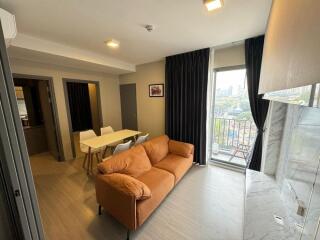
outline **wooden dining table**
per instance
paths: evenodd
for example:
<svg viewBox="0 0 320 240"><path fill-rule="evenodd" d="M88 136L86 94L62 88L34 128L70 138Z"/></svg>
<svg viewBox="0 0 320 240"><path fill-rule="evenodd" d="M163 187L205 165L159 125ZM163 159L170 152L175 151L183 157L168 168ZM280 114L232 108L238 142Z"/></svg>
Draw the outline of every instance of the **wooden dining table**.
<svg viewBox="0 0 320 240"><path fill-rule="evenodd" d="M81 141L80 140L80 144L86 145L88 147L87 172L88 176L90 174L90 170L92 174L92 162L93 160L92 149L97 149L102 148L107 146L129 138L134 138L135 141L137 139L136 138L141 132L133 130L124 129L100 136L95 137Z"/></svg>

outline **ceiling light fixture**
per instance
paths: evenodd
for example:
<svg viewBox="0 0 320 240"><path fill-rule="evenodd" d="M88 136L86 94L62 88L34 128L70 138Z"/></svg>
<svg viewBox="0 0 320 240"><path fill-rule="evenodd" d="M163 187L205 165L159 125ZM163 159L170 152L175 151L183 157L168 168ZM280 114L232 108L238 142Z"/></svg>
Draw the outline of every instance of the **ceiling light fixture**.
<svg viewBox="0 0 320 240"><path fill-rule="evenodd" d="M204 0L204 3L207 8L208 11L210 11L221 8L223 5L223 0Z"/></svg>
<svg viewBox="0 0 320 240"><path fill-rule="evenodd" d="M108 47L113 48L118 48L120 46L120 42L114 39L110 39L110 40L105 41L105 43Z"/></svg>

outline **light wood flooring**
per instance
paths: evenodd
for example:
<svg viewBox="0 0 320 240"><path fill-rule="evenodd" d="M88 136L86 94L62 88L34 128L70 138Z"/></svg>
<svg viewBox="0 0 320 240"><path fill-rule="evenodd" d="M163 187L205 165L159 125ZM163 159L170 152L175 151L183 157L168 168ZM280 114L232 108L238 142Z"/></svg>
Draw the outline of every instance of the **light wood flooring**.
<svg viewBox="0 0 320 240"><path fill-rule="evenodd" d="M192 166L192 168L142 227L132 234L132 239L143 240L241 240L243 235L244 178L244 174L209 165L205 167ZM93 179L87 176L81 167L82 159L66 162L57 162L48 154L42 154L31 157L31 165L38 197L43 225L47 239L52 240L95 239L100 240L124 240L126 236L126 229L114 219L104 212L102 216L98 216Z"/></svg>

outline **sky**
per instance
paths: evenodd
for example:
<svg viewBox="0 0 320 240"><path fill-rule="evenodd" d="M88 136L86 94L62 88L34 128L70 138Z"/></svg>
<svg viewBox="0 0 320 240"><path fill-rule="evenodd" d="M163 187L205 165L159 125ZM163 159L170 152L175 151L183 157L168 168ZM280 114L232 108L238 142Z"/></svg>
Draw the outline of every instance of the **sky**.
<svg viewBox="0 0 320 240"><path fill-rule="evenodd" d="M244 69L240 69L238 70L233 70L217 72L216 77L216 89L227 89L231 86L232 86L237 89L238 89L239 86L244 87L246 84L246 70Z"/></svg>

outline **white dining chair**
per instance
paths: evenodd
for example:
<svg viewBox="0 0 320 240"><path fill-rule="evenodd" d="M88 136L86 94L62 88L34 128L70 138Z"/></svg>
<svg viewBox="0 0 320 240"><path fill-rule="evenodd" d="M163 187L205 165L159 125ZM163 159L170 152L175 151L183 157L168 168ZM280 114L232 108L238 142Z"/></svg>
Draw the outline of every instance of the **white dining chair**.
<svg viewBox="0 0 320 240"><path fill-rule="evenodd" d="M101 134L102 135L104 135L109 134L114 132L113 128L110 126L106 126L108 127L104 127L100 128Z"/></svg>
<svg viewBox="0 0 320 240"><path fill-rule="evenodd" d="M149 132L148 134L141 136L140 135L136 141L135 140L134 146L144 143L148 138L149 136Z"/></svg>
<svg viewBox="0 0 320 240"><path fill-rule="evenodd" d="M88 131L84 131L80 132L80 151L86 154L84 158L82 167L85 168L85 165L88 159L89 149L89 147L83 144L81 144L81 141L89 139L96 137L96 135L94 131L92 130L86 130ZM90 167L92 171L92 162L93 155L95 155L98 163L99 161L100 163L100 159L99 155L101 151L100 147L96 149L91 149L90 153L91 155L90 157L91 161L89 162L88 163L88 167L87 171Z"/></svg>
<svg viewBox="0 0 320 240"><path fill-rule="evenodd" d="M113 155L118 154L124 151L129 150L132 143L132 140L129 141L125 143L118 144L114 150L111 156L107 156L109 157L103 159L103 161L105 161L111 158Z"/></svg>
<svg viewBox="0 0 320 240"><path fill-rule="evenodd" d="M130 148L132 141L131 139L130 141L129 141L125 143L118 144L113 152L113 156L114 155L127 150Z"/></svg>
<svg viewBox="0 0 320 240"><path fill-rule="evenodd" d="M104 135L106 135L114 132L114 129L110 126L106 126L108 127L104 127L100 128L101 136ZM117 142L116 142L106 146L104 149L102 156L104 158L106 153L109 147L110 149L111 147L111 151L119 144L123 142L121 141Z"/></svg>

